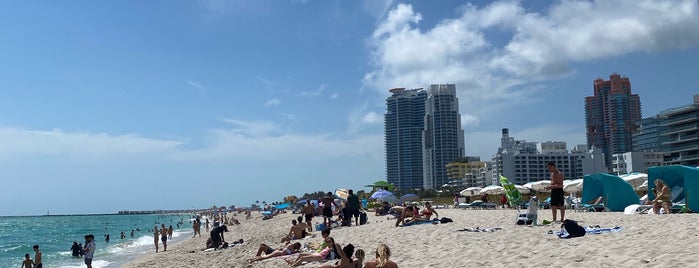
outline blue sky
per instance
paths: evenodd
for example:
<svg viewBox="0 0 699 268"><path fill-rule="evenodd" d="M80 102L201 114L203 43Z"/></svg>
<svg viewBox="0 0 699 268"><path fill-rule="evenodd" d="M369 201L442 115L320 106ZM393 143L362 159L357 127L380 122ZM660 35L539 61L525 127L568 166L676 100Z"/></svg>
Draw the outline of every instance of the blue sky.
<svg viewBox="0 0 699 268"><path fill-rule="evenodd" d="M6 190L0 196L0 215L116 212L120 210L196 208L225 205L247 206L256 200L274 202L286 195L340 188L358 188L384 177L383 116L389 87L419 88L434 83L456 83L466 140L466 154L489 159L499 146L500 128L508 127L515 138L533 141L560 140L572 145L585 143L583 98L592 94L592 80L616 72L631 79L633 92L640 94L644 118L664 109L688 104L699 91L696 63L699 59L699 4L695 1L563 1L544 4L538 1L320 1L308 0L274 1L204 0L200 1L144 1L0 2L0 179Z"/></svg>

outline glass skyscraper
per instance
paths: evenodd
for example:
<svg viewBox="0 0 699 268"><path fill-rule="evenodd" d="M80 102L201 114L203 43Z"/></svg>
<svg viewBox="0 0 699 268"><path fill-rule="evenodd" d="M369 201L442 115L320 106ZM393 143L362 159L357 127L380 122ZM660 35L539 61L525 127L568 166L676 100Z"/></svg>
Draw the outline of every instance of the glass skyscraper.
<svg viewBox="0 0 699 268"><path fill-rule="evenodd" d="M386 177L388 181L401 189L436 188L448 183L449 179L446 165L464 156L464 135L461 127L455 85L451 84L431 85L430 90L397 88L389 90L393 94L386 99L387 110L384 117L385 123Z"/></svg>
<svg viewBox="0 0 699 268"><path fill-rule="evenodd" d="M386 169L387 181L392 184L401 189L414 189L423 187L422 133L424 128L425 102L427 98L427 92L422 89L414 89L394 88L389 91L393 94L386 99L387 110L384 117L385 137Z"/></svg>

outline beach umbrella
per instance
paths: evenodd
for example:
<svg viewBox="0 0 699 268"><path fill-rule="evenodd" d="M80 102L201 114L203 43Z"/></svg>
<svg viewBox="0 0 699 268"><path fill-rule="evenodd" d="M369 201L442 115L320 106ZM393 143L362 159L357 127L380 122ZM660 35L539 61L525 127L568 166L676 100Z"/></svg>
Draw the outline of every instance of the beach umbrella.
<svg viewBox="0 0 699 268"><path fill-rule="evenodd" d="M551 184L549 180L540 180L542 181L530 182L523 185L523 186L528 188L534 191L538 191L541 192L546 191L550 191L544 188L549 185Z"/></svg>
<svg viewBox="0 0 699 268"><path fill-rule="evenodd" d="M521 185L514 185L517 190L522 194L526 194L530 193L531 190L530 189L525 187Z"/></svg>
<svg viewBox="0 0 699 268"><path fill-rule="evenodd" d="M410 194L406 194L400 197L400 200L401 202L414 201L418 200L419 198L417 195L408 193Z"/></svg>
<svg viewBox="0 0 699 268"><path fill-rule="evenodd" d="M394 202L398 200L398 199L392 192L384 190L378 190L372 194L370 198L377 199L388 202Z"/></svg>
<svg viewBox="0 0 699 268"><path fill-rule="evenodd" d="M475 196L481 194L479 193L482 188L480 187L470 187L463 190L459 193L461 196L470 197Z"/></svg>
<svg viewBox="0 0 699 268"><path fill-rule="evenodd" d="M646 183L646 187L647 187L648 175L644 173L631 173L633 174L629 174L620 176L621 178L632 186L634 190L641 190L640 188L643 183Z"/></svg>
<svg viewBox="0 0 699 268"><path fill-rule="evenodd" d="M502 186L492 185L484 188L478 193L483 194L488 194L493 195L504 194L504 189Z"/></svg>
<svg viewBox="0 0 699 268"><path fill-rule="evenodd" d="M569 193L573 193L580 192L582 191L583 179L578 179L574 180L571 180L564 182L563 188L564 192Z"/></svg>
<svg viewBox="0 0 699 268"><path fill-rule="evenodd" d="M292 205L290 205L286 203L282 204L281 204L274 206L274 208L279 209L285 209Z"/></svg>

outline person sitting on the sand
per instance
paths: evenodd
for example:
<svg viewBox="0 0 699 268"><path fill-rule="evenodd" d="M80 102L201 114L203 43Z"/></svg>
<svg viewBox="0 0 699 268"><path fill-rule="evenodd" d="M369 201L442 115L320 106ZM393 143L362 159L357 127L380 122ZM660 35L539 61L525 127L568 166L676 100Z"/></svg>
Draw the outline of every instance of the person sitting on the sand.
<svg viewBox="0 0 699 268"><path fill-rule="evenodd" d="M398 268L397 264L389 259L391 255L390 249L384 243L380 243L377 248L374 259L367 261L364 265L365 268Z"/></svg>
<svg viewBox="0 0 699 268"><path fill-rule="evenodd" d="M299 251L302 245L298 242L287 245L286 247L275 250L265 244L261 244L258 250L255 258L248 259L247 261L250 263L274 257L289 255L300 252ZM262 256L260 255L264 252L266 255Z"/></svg>
<svg viewBox="0 0 699 268"><path fill-rule="evenodd" d="M440 218L439 217L438 214L434 208L432 207L430 202L425 202L425 207L421 213L420 214L423 218L429 221L431 218L432 214L434 214L436 219Z"/></svg>
<svg viewBox="0 0 699 268"><path fill-rule="evenodd" d="M652 201L654 214L660 214L660 207L664 208L664 214L670 214L671 200L670 202L671 194L671 190L662 179L659 178L654 180L654 184L655 188L654 188L656 195L655 199Z"/></svg>
<svg viewBox="0 0 699 268"><path fill-rule="evenodd" d="M327 259L330 254L333 250L334 244L334 240L332 237L328 237L324 240L326 241L326 245L321 251L317 252L313 252L303 253L299 254L297 258L294 261L288 260L287 261L290 266L295 267L302 265L304 262L308 262L321 261Z"/></svg>
<svg viewBox="0 0 699 268"><path fill-rule="evenodd" d="M342 248L338 243L333 243L333 246L339 254L339 260L334 264L325 264L318 267L321 268L355 268L356 266L355 260L352 257L354 253L355 248L351 243Z"/></svg>
<svg viewBox="0 0 699 268"><path fill-rule="evenodd" d="M390 209L400 213L397 219L395 226L398 227L400 223L401 224L405 224L405 220L410 219L411 221L420 220L419 214L420 213L415 211L416 207L414 206L401 207L399 206L395 206Z"/></svg>
<svg viewBox="0 0 699 268"><path fill-rule="evenodd" d="M305 238L303 237L307 236L305 223L301 223L303 224L303 226L299 225L297 221L298 220L292 220L292 226L290 229L289 234L282 238L281 241L283 243L288 243L292 240Z"/></svg>

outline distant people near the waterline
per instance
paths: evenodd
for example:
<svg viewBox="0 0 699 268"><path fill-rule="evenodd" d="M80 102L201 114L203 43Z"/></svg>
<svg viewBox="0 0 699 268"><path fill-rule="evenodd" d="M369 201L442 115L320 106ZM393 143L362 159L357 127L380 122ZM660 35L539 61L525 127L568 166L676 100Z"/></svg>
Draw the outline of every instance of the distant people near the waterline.
<svg viewBox="0 0 699 268"><path fill-rule="evenodd" d="M194 232L193 238L199 235L200 238L201 236L200 232L201 224L200 219L198 217L193 221L193 225L192 225Z"/></svg>
<svg viewBox="0 0 699 268"><path fill-rule="evenodd" d="M109 234L105 234L105 242L107 242L107 244L110 240L110 235Z"/></svg>
<svg viewBox="0 0 699 268"><path fill-rule="evenodd" d="M154 242L156 254L159 250L159 232L156 224L153 229Z"/></svg>
<svg viewBox="0 0 699 268"><path fill-rule="evenodd" d="M34 268L41 268L43 267L42 260L42 253L39 248L39 245L33 245L33 249L35 252L34 264Z"/></svg>
<svg viewBox="0 0 699 268"><path fill-rule="evenodd" d="M171 224L168 229L168 240L172 240L172 237L174 229L173 228Z"/></svg>
<svg viewBox="0 0 699 268"><path fill-rule="evenodd" d="M79 257L80 255L81 248L75 240L73 243L73 244L70 249L72 257Z"/></svg>
<svg viewBox="0 0 699 268"><path fill-rule="evenodd" d="M84 258L84 262L87 266L87 268L92 268L92 264L94 253L96 249L96 245L94 239L94 235L90 234L89 235L85 235L85 245L83 249Z"/></svg>
<svg viewBox="0 0 699 268"><path fill-rule="evenodd" d="M34 264L34 261L30 258L30 254L28 252L26 255L25 253L25 258L22 263L22 268L33 268Z"/></svg>
<svg viewBox="0 0 699 268"><path fill-rule="evenodd" d="M163 251L166 251L167 249L168 231L164 224L161 224L162 229L161 227L160 235L161 235L160 239L163 245Z"/></svg>

